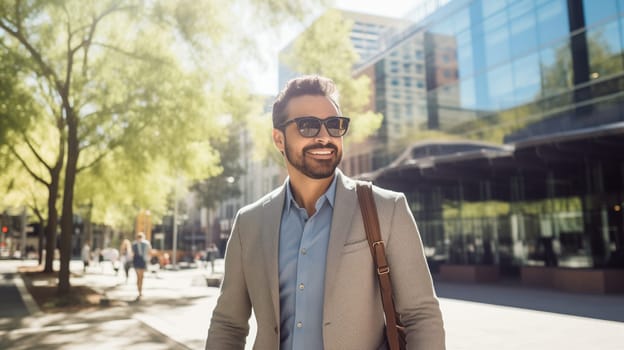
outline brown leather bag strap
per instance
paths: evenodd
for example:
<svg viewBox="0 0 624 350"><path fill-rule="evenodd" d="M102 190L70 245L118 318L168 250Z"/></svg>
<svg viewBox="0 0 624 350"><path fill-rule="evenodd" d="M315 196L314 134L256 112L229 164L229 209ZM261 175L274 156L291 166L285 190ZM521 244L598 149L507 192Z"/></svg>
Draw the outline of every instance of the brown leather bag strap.
<svg viewBox="0 0 624 350"><path fill-rule="evenodd" d="M400 350L397 325L398 320L393 299L392 286L390 276L390 268L387 262L384 244L380 234L380 229L377 211L373 197L372 188L370 183L359 183L356 188L366 233L377 274L381 293L383 307L386 319L386 332L388 343L390 350Z"/></svg>

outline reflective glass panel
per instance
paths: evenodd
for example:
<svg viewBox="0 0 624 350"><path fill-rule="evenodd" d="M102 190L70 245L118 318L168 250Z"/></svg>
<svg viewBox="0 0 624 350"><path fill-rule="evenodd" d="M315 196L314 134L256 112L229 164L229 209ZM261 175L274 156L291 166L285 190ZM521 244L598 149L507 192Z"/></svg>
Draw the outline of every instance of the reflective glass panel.
<svg viewBox="0 0 624 350"><path fill-rule="evenodd" d="M501 13L489 19L484 22L484 31L485 37L484 37L486 61L487 66L489 67L509 60L510 55L509 36L509 30L506 19L506 12L501 12Z"/></svg>
<svg viewBox="0 0 624 350"><path fill-rule="evenodd" d="M618 21L614 21L604 25L587 30L587 41L590 69L590 78L595 79L603 76L621 72L623 68L622 64L620 32Z"/></svg>
<svg viewBox="0 0 624 350"><path fill-rule="evenodd" d="M507 1L505 0L483 0L481 1L482 5L482 12L483 18L487 18L492 15L503 9L507 5Z"/></svg>
<svg viewBox="0 0 624 350"><path fill-rule="evenodd" d="M542 90L544 95L550 95L569 89L572 85L572 77L573 79L571 52L567 42L557 47L546 47L540 51L540 62L542 78Z"/></svg>
<svg viewBox="0 0 624 350"><path fill-rule="evenodd" d="M467 77L473 75L474 71L473 49L469 42L468 45L464 46L458 48L457 56L458 62L457 61L458 68L458 77L460 78Z"/></svg>
<svg viewBox="0 0 624 350"><path fill-rule="evenodd" d="M512 57L516 57L522 54L535 50L538 45L538 38L536 21L536 17L534 11L529 11L520 16L514 18L510 20L511 42L511 51Z"/></svg>
<svg viewBox="0 0 624 350"><path fill-rule="evenodd" d="M511 64L506 64L490 70L487 74L488 92L488 109L497 110L508 108L514 104L514 98L512 74Z"/></svg>
<svg viewBox="0 0 624 350"><path fill-rule="evenodd" d="M539 55L537 53L517 59L513 63L513 71L515 92L516 104L520 104L530 102L535 100L540 96L541 82L539 60Z"/></svg>
<svg viewBox="0 0 624 350"><path fill-rule="evenodd" d="M602 21L608 18L613 16L618 13L616 1L614 0L602 0L598 1L594 0L583 0L583 6L585 17L585 23L586 27L590 27L597 23Z"/></svg>
<svg viewBox="0 0 624 350"><path fill-rule="evenodd" d="M475 87L475 83L473 78L467 78L469 79L464 79L460 81L460 95L461 105L463 109L467 109L471 110L476 109L476 100Z"/></svg>
<svg viewBox="0 0 624 350"><path fill-rule="evenodd" d="M552 45L553 41L569 34L569 27L567 11L567 5L565 0L554 0L543 5L537 8L536 12L537 16L538 25L539 41L541 46Z"/></svg>

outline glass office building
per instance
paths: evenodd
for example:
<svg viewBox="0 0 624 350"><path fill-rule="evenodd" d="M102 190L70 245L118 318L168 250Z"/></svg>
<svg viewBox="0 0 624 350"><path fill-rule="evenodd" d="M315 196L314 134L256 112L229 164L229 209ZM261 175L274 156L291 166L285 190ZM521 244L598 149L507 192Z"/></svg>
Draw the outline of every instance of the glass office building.
<svg viewBox="0 0 624 350"><path fill-rule="evenodd" d="M624 0L454 0L411 27L388 49L355 70L374 77L377 110L395 116L380 130L380 139L391 140L396 130L406 131L416 125L409 143L403 145L403 152L364 176L383 186L406 192L420 228L429 258L455 264L496 264L504 274L515 275L524 266L555 266L575 268L624 268L624 217L622 213L624 190ZM406 67L424 65L426 93L415 92L412 97L401 96L401 100L379 99L397 85L415 83L392 72L392 66ZM424 59L393 64L393 52L404 52L404 48L424 53ZM420 122L424 108L426 125ZM405 108L406 103L420 108ZM414 47L416 41L423 47Z"/></svg>

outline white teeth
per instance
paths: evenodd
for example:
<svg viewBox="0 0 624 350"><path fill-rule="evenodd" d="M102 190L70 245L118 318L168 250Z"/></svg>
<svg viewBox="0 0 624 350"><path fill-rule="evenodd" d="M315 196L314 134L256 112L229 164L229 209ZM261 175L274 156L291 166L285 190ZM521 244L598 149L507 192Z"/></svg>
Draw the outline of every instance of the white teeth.
<svg viewBox="0 0 624 350"><path fill-rule="evenodd" d="M331 151L312 151L309 153L316 155L327 155L331 154Z"/></svg>

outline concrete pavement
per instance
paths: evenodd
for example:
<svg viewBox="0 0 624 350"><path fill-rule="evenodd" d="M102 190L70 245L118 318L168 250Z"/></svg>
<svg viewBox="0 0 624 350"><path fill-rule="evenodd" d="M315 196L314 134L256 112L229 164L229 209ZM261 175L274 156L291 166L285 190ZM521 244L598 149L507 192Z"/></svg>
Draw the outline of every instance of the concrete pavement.
<svg viewBox="0 0 624 350"><path fill-rule="evenodd" d="M210 318L218 293L218 288L205 286L205 278L208 273L205 269L186 269L175 271L160 271L156 274L147 274L144 285L144 299L135 303L136 291L133 270L127 283L122 275L115 275L106 264L103 268L91 267L87 275L72 279L72 285L85 284L104 291L110 299L121 305L73 314L46 314L28 311L27 316L4 317L0 313L0 349L113 349L130 347L140 349L202 349ZM548 290L530 289L512 285L479 285L436 282L447 330L447 348L454 350L473 349L546 350L557 349L574 350L589 349L624 350L624 296L612 296L573 294ZM252 323L247 349L251 349L256 326ZM7 275L6 261L0 261L0 271ZM72 270L81 271L80 263L73 261ZM216 266L217 273L223 270L221 259Z"/></svg>

